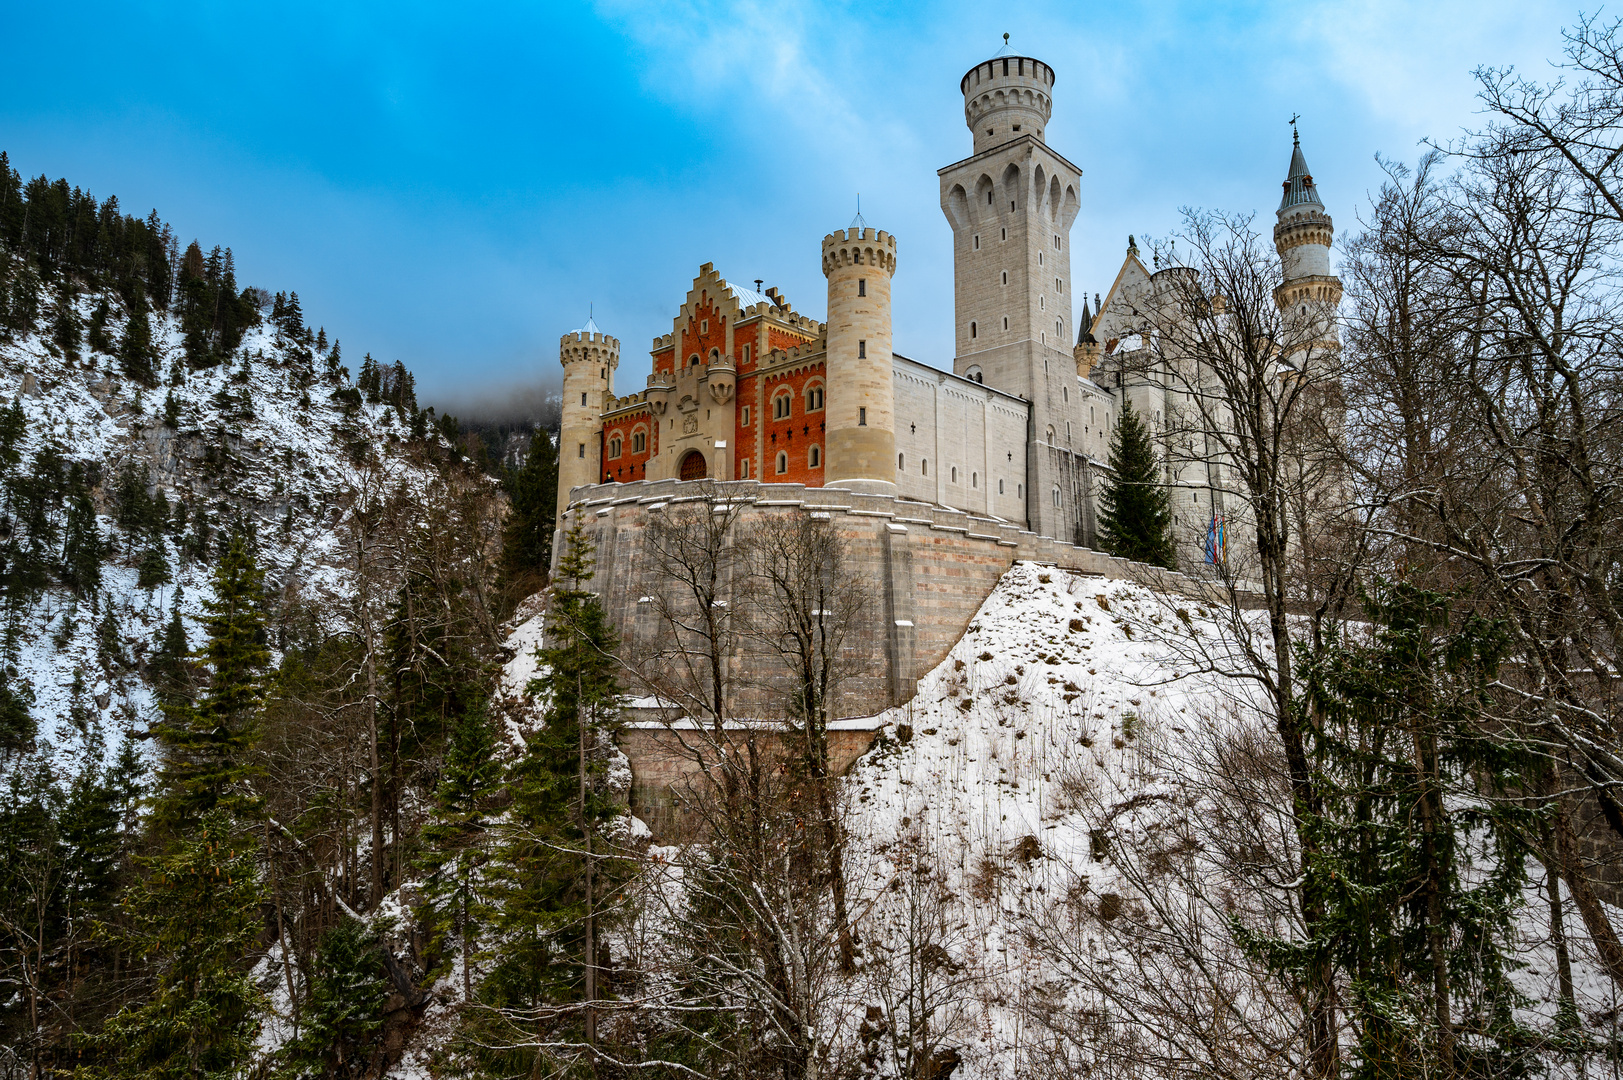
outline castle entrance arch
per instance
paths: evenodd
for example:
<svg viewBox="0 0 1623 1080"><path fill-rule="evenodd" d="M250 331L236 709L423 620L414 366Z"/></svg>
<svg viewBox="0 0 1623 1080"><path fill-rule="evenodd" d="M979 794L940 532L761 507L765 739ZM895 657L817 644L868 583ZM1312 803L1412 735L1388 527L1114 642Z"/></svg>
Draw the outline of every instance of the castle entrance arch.
<svg viewBox="0 0 1623 1080"><path fill-rule="evenodd" d="M693 450L686 454L680 463L679 472L679 479L683 481L701 480L707 478L707 464L704 456L701 451Z"/></svg>

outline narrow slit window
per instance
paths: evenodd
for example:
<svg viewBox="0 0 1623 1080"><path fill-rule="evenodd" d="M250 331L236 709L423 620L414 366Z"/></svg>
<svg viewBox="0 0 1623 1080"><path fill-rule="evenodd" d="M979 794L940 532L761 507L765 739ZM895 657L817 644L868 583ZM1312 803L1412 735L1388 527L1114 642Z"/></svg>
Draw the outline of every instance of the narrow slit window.
<svg viewBox="0 0 1623 1080"><path fill-rule="evenodd" d="M905 467L905 455L899 452L897 467L898 471L903 471Z"/></svg>
<svg viewBox="0 0 1623 1080"><path fill-rule="evenodd" d="M859 284L858 293L858 297L864 297L867 295L866 288L866 279L859 279L858 286Z"/></svg>
<svg viewBox="0 0 1623 1080"><path fill-rule="evenodd" d="M977 338L977 324L973 320L970 325L970 334L972 340Z"/></svg>
<svg viewBox="0 0 1623 1080"><path fill-rule="evenodd" d="M858 356L860 358L866 358L866 340L859 340L858 345L859 345Z"/></svg>
<svg viewBox="0 0 1623 1080"><path fill-rule="evenodd" d="M859 426L866 426L866 407L859 407Z"/></svg>

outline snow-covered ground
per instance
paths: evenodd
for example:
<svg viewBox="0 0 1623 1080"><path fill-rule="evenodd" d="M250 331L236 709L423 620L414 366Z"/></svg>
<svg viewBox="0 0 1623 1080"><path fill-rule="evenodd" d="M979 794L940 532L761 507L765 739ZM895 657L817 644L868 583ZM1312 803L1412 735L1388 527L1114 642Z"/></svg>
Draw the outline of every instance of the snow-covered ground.
<svg viewBox="0 0 1623 1080"><path fill-rule="evenodd" d="M40 332L0 346L0 407L20 401L28 423L16 472L26 476L41 448L53 443L67 461L100 470L99 525L108 553L100 602L94 613L59 587L50 589L26 616L16 663L17 683L31 694L40 737L66 752L78 742L64 726L77 672L112 753L124 733L145 727L153 715L152 693L140 674L178 598L192 646L202 642L199 618L212 591L209 570L181 557L173 536L164 541L174 583L149 592L137 588L135 562L148 546L143 537L134 556L113 524L111 497L125 462L134 462L171 504L184 500L195 514L206 512L216 534L229 528L239 512L255 526L268 588L327 604L347 594L349 577L337 528L342 517L342 494L361 486L347 443L362 442L377 449L384 472L407 478L415 467L393 451L409 433L410 419L387 405L364 404L348 418L332 395L339 385L322 375L325 354L282 337L269 323L249 331L232 361L203 371L182 370L180 386L170 386L171 368L184 353L176 319L155 314L151 320L159 386L145 391L121 376L117 360L85 349L77 362L66 358ZM110 607L130 664L105 672L97 658L96 629ZM306 391L297 377L301 351L312 354L316 377ZM230 468L211 467L204 459L209 445L231 453ZM181 410L176 429L164 423L165 397L172 392ZM89 292L75 301L82 321L87 323L99 296ZM116 301L108 334L118 341L123 326ZM225 401L247 396L252 414ZM291 529L282 531L291 509Z"/></svg>

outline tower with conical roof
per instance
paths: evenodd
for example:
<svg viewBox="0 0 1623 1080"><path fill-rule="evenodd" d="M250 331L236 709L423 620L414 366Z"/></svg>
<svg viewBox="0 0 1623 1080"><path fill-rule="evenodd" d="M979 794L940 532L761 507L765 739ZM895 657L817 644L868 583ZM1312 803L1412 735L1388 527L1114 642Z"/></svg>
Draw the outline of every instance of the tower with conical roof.
<svg viewBox="0 0 1623 1080"><path fill-rule="evenodd" d="M602 482L602 416L613 396L613 376L619 360L620 342L600 330L591 317L582 328L563 335L560 344L560 361L564 369L561 408L557 513L560 521L568 505L571 488Z"/></svg>
<svg viewBox="0 0 1623 1080"><path fill-rule="evenodd" d="M1293 121L1293 151L1274 230L1274 241L1282 264L1282 281L1275 291L1275 300L1294 332L1289 336L1326 347L1334 347L1336 309L1342 296L1342 283L1330 267L1330 252L1333 241L1333 223L1322 202L1300 145L1300 138Z"/></svg>

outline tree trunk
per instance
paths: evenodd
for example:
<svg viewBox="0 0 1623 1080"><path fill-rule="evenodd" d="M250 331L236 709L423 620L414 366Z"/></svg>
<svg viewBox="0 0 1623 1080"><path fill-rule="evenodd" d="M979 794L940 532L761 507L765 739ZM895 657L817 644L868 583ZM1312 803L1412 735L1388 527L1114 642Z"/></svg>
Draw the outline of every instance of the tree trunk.
<svg viewBox="0 0 1623 1080"><path fill-rule="evenodd" d="M1577 839L1565 809L1558 804L1554 816L1553 829L1557 854L1562 867L1562 873L1603 966L1616 987L1623 988L1623 948L1602 904L1593 891L1584 873Z"/></svg>

